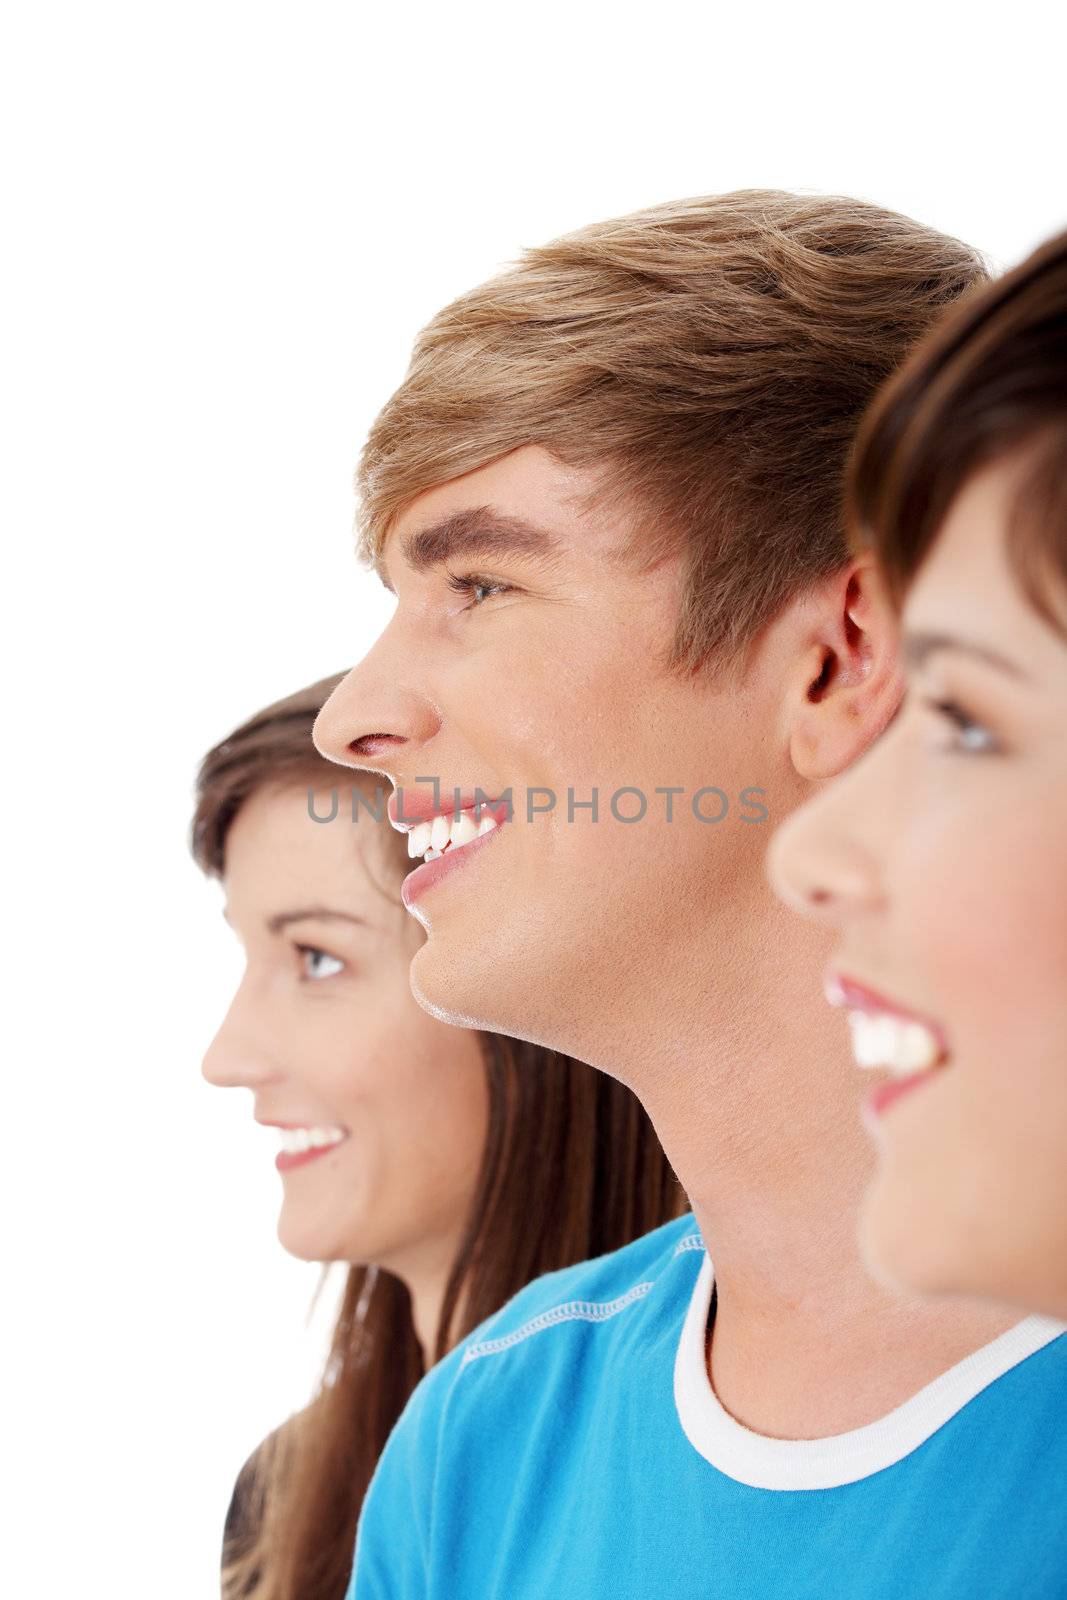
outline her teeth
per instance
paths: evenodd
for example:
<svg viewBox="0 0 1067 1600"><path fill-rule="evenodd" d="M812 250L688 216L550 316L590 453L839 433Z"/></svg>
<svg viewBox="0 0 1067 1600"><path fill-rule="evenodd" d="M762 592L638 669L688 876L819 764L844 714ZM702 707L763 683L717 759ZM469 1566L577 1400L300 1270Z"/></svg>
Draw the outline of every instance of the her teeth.
<svg viewBox="0 0 1067 1600"><path fill-rule="evenodd" d="M408 849L409 857L422 856L431 844L432 823L424 822L416 825L411 829L408 835Z"/></svg>
<svg viewBox="0 0 1067 1600"><path fill-rule="evenodd" d="M490 813L486 811L483 814L477 826L477 832L478 836L483 835L495 828L497 824L495 820Z"/></svg>
<svg viewBox="0 0 1067 1600"><path fill-rule="evenodd" d="M312 1148L326 1148L339 1143L346 1137L345 1130L335 1127L318 1126L314 1127L284 1128L279 1130L282 1153L301 1154Z"/></svg>
<svg viewBox="0 0 1067 1600"><path fill-rule="evenodd" d="M451 826L449 835L452 848L464 845L477 837L478 830L472 816L469 812L461 812Z"/></svg>
<svg viewBox="0 0 1067 1600"><path fill-rule="evenodd" d="M873 1068L883 1065L892 1048L892 1020L884 1016L872 1016L863 1012L851 1011L848 1017L852 1038L853 1054L858 1066L865 1068Z"/></svg>
<svg viewBox="0 0 1067 1600"><path fill-rule="evenodd" d="M873 1015L855 1010L848 1014L854 1056L858 1065L865 1068L887 1068L898 1076L910 1075L934 1066L941 1053L940 1045L932 1032L923 1024L883 1013Z"/></svg>
<svg viewBox="0 0 1067 1600"><path fill-rule="evenodd" d="M443 854L443 851L430 848L425 851L423 859L427 863L437 859Z"/></svg>
<svg viewBox="0 0 1067 1600"><path fill-rule="evenodd" d="M928 1029L916 1022L904 1022L900 1030L897 1051L897 1060L900 1070L914 1072L932 1067L941 1053L938 1044Z"/></svg>
<svg viewBox="0 0 1067 1600"><path fill-rule="evenodd" d="M444 815L439 815L433 818L431 826L430 845L435 851L442 851L449 838L451 824L448 817Z"/></svg>

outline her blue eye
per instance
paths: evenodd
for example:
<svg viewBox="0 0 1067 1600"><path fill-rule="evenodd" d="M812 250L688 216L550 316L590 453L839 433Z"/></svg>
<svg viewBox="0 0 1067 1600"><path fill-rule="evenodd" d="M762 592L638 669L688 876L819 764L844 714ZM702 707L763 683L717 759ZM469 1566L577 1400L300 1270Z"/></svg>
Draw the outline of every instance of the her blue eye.
<svg viewBox="0 0 1067 1600"><path fill-rule="evenodd" d="M317 947L298 944L297 948L300 958L302 977L316 981L333 976L344 969L344 962Z"/></svg>
<svg viewBox="0 0 1067 1600"><path fill-rule="evenodd" d="M470 596L470 606L464 609L474 609L483 604L485 599L493 595L510 592L513 586L505 583L495 582L476 574L448 574L448 586L452 591Z"/></svg>
<svg viewBox="0 0 1067 1600"><path fill-rule="evenodd" d="M959 704L950 700L926 700L923 704L952 726L956 735L948 747L952 752L973 755L995 753L999 747L997 739L987 727L971 718Z"/></svg>

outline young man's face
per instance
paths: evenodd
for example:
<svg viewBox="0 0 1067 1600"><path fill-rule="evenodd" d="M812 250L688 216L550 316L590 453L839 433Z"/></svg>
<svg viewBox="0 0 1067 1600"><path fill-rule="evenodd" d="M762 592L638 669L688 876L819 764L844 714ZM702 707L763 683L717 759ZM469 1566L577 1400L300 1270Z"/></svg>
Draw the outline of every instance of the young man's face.
<svg viewBox="0 0 1067 1600"><path fill-rule="evenodd" d="M622 513L582 506L594 476L564 466L541 448L527 447L418 497L388 537L382 563L398 601L395 615L374 648L335 691L315 726L318 748L333 759L385 773L402 791L402 816L454 815L477 798L513 795L512 819L412 874L405 898L430 935L411 965L415 993L432 1011L451 1019L595 1056L598 1040L617 1041L620 1013L657 1008L687 970L690 981L713 987L744 966L752 898L764 898L761 863L767 830L756 820L774 809L773 762L767 735L776 704L771 674L755 674L742 695L709 685L706 675L678 676L665 666L678 615L681 573L674 557L642 576L620 559L631 525ZM693 946L715 949L715 969L692 973ZM743 801L745 786L762 786L763 794ZM598 790L597 820L587 805Z"/></svg>

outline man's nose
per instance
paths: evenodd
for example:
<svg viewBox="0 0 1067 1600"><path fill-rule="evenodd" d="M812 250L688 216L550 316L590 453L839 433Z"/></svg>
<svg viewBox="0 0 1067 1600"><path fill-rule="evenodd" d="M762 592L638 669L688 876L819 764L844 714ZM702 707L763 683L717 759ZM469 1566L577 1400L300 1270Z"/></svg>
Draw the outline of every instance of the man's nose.
<svg viewBox="0 0 1067 1600"><path fill-rule="evenodd" d="M374 770L395 771L405 764L405 757L422 748L440 728L441 716L429 697L411 685L397 669L383 638L367 656L345 676L322 708L313 728L313 740L321 755L343 765Z"/></svg>

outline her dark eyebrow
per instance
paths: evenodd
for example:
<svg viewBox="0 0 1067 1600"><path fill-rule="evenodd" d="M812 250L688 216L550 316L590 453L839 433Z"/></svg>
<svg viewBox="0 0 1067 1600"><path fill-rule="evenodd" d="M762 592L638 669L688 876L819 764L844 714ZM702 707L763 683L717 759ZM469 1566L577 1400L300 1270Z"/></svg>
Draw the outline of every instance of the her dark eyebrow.
<svg viewBox="0 0 1067 1600"><path fill-rule="evenodd" d="M942 651L951 651L980 661L1021 682L1030 682L1028 675L1015 663L995 649L975 641L945 633L931 632L905 632L901 644L901 654L904 665L913 671L921 668L933 654Z"/></svg>
<svg viewBox="0 0 1067 1600"><path fill-rule="evenodd" d="M499 513L488 507L477 507L458 512L425 528L413 531L400 541L400 557L413 571L422 573L447 561L459 558L515 556L533 557L547 566L561 555L561 548L555 537L545 529L523 519ZM378 575L387 588L392 588L384 563L380 559L377 564Z"/></svg>

